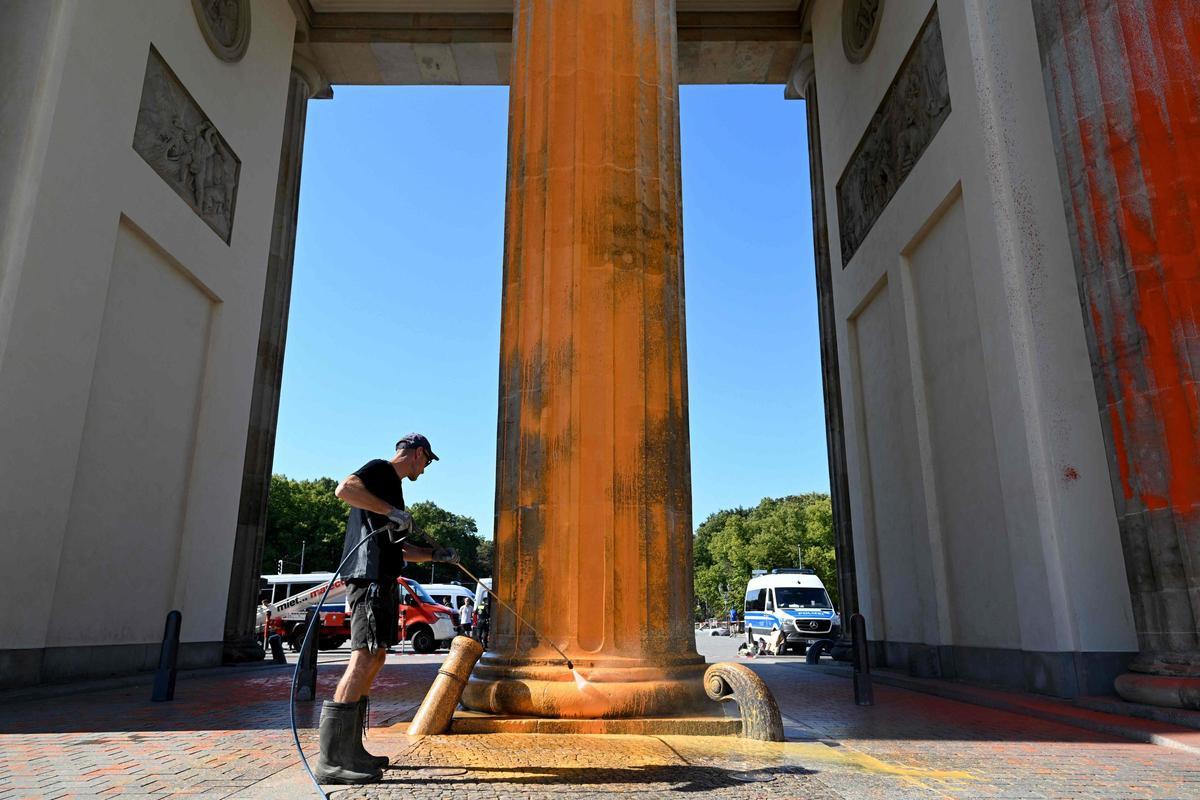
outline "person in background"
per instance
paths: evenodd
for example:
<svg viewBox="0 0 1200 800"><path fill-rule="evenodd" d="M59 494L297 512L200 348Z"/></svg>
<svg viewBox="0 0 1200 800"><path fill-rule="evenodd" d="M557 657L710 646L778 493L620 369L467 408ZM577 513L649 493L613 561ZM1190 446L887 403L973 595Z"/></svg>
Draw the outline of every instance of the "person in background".
<svg viewBox="0 0 1200 800"><path fill-rule="evenodd" d="M490 601L484 601L481 609L478 613L478 622L479 640L486 650L488 646L488 642L490 630L490 609L491 605Z"/></svg>
<svg viewBox="0 0 1200 800"><path fill-rule="evenodd" d="M474 626L474 604L472 598L467 598L462 604L459 609L460 617L460 622L464 635L471 636Z"/></svg>

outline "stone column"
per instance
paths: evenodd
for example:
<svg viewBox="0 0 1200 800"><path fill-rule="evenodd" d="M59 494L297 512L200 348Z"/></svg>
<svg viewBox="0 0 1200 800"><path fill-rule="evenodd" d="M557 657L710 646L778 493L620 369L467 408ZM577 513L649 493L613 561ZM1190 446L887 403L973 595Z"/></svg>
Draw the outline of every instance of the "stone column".
<svg viewBox="0 0 1200 800"><path fill-rule="evenodd" d="M688 712L706 703L701 684L703 662L694 649L690 469L681 234L678 98L673 3L668 0L591 0L585 3L519 0L515 15L503 295L498 445L495 577L497 591L542 633L541 639L500 606L493 605L491 645L463 696L466 707L487 712L551 717L628 717ZM586 684L565 668L548 642L569 653Z"/></svg>
<svg viewBox="0 0 1200 800"><path fill-rule="evenodd" d="M1200 90L1200 24L1186 4L1155 0L1034 0L1048 106L1056 129L1055 143L1102 424L1104 429L1140 649L1127 674L1116 679L1117 692L1132 701L1200 708L1200 269L1200 172L1195 168L1200 139L1196 105Z"/></svg>
<svg viewBox="0 0 1200 800"><path fill-rule="evenodd" d="M859 611L852 526L837 340L837 319L834 307L832 270L830 254L820 133L818 91L811 45L805 45L785 92L787 99L805 99L806 110L817 305L831 498L835 538L835 553L843 634L835 648L835 657L849 657L849 617Z"/></svg>
<svg viewBox="0 0 1200 800"><path fill-rule="evenodd" d="M291 72L285 116L271 243L268 259L239 510L227 604L223 658L227 663L264 659L264 650L254 625L265 536L268 492L272 467L290 300L307 103L312 98L333 96L328 84L311 63L297 56Z"/></svg>

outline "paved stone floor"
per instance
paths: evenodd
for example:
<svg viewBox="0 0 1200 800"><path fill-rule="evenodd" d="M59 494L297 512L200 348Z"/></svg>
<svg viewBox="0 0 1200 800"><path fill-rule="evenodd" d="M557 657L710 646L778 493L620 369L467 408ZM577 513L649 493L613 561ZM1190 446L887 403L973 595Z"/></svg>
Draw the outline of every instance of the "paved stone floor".
<svg viewBox="0 0 1200 800"><path fill-rule="evenodd" d="M394 757L383 783L367 788L329 788L331 798L529 798L626 796L658 799L698 794L719 798L1200 798L1200 756L876 684L876 706L861 709L851 702L849 680L806 667L800 659L748 662L769 682L786 716L788 742L769 744L722 738L610 736L497 735L408 738L394 725L418 703L436 671L438 657L392 656L374 692L370 749ZM149 704L147 686L95 690L50 698L0 697L0 800L20 798L117 797L314 798L290 741L287 703L289 669L232 670L180 680L173 703ZM327 698L346 653L324 654L319 693ZM701 636L698 646L712 661L730 657L735 641ZM299 704L298 716L307 753L314 753L313 704Z"/></svg>

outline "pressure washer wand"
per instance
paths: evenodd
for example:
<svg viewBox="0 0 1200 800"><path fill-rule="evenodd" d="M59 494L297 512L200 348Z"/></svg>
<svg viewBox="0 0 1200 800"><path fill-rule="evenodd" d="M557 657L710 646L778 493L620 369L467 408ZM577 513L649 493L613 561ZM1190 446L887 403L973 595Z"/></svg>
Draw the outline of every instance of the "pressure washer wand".
<svg viewBox="0 0 1200 800"><path fill-rule="evenodd" d="M463 565L456 562L457 566L470 578L485 589L497 602L512 613L518 620L524 624L541 640L545 642L559 654L566 664L567 668L573 670L574 666L572 660L556 645L543 635L511 606L501 599L496 592L484 584Z"/></svg>

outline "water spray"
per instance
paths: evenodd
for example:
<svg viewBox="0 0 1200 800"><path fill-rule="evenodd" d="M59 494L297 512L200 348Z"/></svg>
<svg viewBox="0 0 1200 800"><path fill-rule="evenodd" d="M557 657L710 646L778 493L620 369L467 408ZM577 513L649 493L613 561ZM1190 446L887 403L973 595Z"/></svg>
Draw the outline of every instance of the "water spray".
<svg viewBox="0 0 1200 800"><path fill-rule="evenodd" d="M569 670L574 670L573 662L559 647L542 634L510 605L500 598L498 594L485 584L460 563L456 562L457 566L471 579L486 590L497 602L512 613L516 618L533 632L537 638L545 642L559 654ZM428 539L435 540L422 532Z"/></svg>

